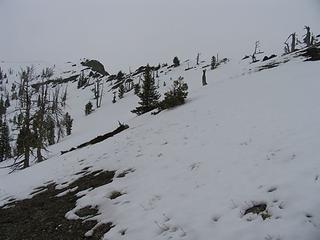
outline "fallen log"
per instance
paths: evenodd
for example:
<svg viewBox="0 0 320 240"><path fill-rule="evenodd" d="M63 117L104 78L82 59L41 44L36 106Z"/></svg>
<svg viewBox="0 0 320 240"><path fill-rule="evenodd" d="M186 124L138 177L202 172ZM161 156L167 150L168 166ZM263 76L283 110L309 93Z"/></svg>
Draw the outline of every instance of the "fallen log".
<svg viewBox="0 0 320 240"><path fill-rule="evenodd" d="M123 131L129 128L130 127L126 124L123 124L119 122L119 127L113 131L105 134L104 135L100 135L93 139L89 141L84 143L65 151L61 151L61 155L62 155L69 152L86 147L86 146L93 145L95 144L103 141L114 136L114 135L118 134Z"/></svg>

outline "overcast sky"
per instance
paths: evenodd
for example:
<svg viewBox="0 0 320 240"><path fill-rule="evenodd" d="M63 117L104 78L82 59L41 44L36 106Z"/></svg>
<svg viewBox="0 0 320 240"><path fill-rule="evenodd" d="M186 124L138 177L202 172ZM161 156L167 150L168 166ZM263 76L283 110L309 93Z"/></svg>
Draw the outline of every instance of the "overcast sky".
<svg viewBox="0 0 320 240"><path fill-rule="evenodd" d="M280 51L287 36L292 32L303 33L303 25L310 25L316 34L320 34L320 0L8 0L7 0L0 0L0 60L11 61L46 61L50 62L73 61L83 57L98 59L102 61L108 70L115 72L121 69L128 70L129 66L133 68L148 62L152 64L165 61L170 61L176 55L183 59L196 56L197 52L201 52L203 57L207 58L219 52L221 56L231 57L239 57L252 51L255 40L260 40L263 49L267 51Z"/></svg>

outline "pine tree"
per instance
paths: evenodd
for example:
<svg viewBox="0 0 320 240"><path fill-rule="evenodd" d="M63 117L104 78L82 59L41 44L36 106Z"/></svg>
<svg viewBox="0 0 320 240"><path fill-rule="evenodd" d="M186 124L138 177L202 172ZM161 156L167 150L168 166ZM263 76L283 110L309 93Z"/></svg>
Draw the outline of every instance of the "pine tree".
<svg viewBox="0 0 320 240"><path fill-rule="evenodd" d="M10 107L10 105L9 94L8 94L5 102L5 106L6 108Z"/></svg>
<svg viewBox="0 0 320 240"><path fill-rule="evenodd" d="M0 103L0 117L1 117L6 114L6 111L5 104L2 97L1 96Z"/></svg>
<svg viewBox="0 0 320 240"><path fill-rule="evenodd" d="M174 107L185 103L185 98L186 98L188 94L187 89L188 91L188 85L185 83L180 79L173 82L173 85L169 91L164 94L165 96L164 100L159 104L159 109L162 110Z"/></svg>
<svg viewBox="0 0 320 240"><path fill-rule="evenodd" d="M17 156L23 155L25 152L26 146L25 144L27 140L26 134L26 130L25 128L21 128L19 131L16 141L16 146Z"/></svg>
<svg viewBox="0 0 320 240"><path fill-rule="evenodd" d="M175 58L174 56L173 63L174 67L176 67L180 66L180 61L177 56Z"/></svg>
<svg viewBox="0 0 320 240"><path fill-rule="evenodd" d="M135 114L140 115L150 111L156 108L157 108L160 95L157 91L157 88L156 88L154 79L152 78L150 66L148 65L145 70L143 83L141 91L138 95L141 101L139 102L140 106L130 112L137 113Z"/></svg>
<svg viewBox="0 0 320 240"><path fill-rule="evenodd" d="M36 152L37 162L42 162L44 159L41 152L42 149L46 149L46 145L45 138L47 129L44 127L46 126L44 117L45 115L41 110L41 106L33 116L32 127L33 132L32 133L33 138L32 139L32 147L36 149Z"/></svg>
<svg viewBox="0 0 320 240"><path fill-rule="evenodd" d="M48 116L45 122L46 126L46 138L48 142L49 145L51 145L55 144L55 123L53 119L51 118L53 117Z"/></svg>
<svg viewBox="0 0 320 240"><path fill-rule="evenodd" d="M116 77L117 80L119 81L123 80L124 76L124 73L121 71L119 71Z"/></svg>
<svg viewBox="0 0 320 240"><path fill-rule="evenodd" d="M66 128L66 131L67 135L71 135L73 120L69 114L68 112L67 112L64 117L64 124Z"/></svg>
<svg viewBox="0 0 320 240"><path fill-rule="evenodd" d="M11 157L11 149L9 135L9 128L6 122L7 121L2 121L1 117L0 120L0 162L7 159Z"/></svg>
<svg viewBox="0 0 320 240"><path fill-rule="evenodd" d="M119 87L118 91L118 95L119 99L122 99L124 97L125 89L123 84L122 83Z"/></svg>
<svg viewBox="0 0 320 240"><path fill-rule="evenodd" d="M139 83L138 83L134 85L134 94L137 95L141 92L140 91L141 88Z"/></svg>
<svg viewBox="0 0 320 240"><path fill-rule="evenodd" d="M85 115L87 115L91 114L92 110L93 111L92 107L93 109L93 106L91 102L89 101L85 106Z"/></svg>

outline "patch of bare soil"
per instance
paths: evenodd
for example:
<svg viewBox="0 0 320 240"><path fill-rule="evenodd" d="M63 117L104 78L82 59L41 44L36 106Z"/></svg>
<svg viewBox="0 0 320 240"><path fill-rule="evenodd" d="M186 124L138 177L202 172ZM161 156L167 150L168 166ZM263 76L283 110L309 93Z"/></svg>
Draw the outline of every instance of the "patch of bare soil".
<svg viewBox="0 0 320 240"><path fill-rule="evenodd" d="M112 182L114 177L115 171L95 171L97 172L86 173L67 187L62 189L56 189L56 184L54 183L36 189L32 198L18 201L14 201L0 208L0 240L9 240L60 240L101 239L105 233L113 227L113 223L100 224L95 220L89 219L99 213L97 208L89 206L77 212L81 220L69 220L64 217L66 213L75 208L78 197L75 195L79 192L91 188L95 188ZM94 228L93 235L89 237L85 237L85 233ZM65 195L58 197L57 195L66 191ZM73 191L67 191L71 189L77 189Z"/></svg>

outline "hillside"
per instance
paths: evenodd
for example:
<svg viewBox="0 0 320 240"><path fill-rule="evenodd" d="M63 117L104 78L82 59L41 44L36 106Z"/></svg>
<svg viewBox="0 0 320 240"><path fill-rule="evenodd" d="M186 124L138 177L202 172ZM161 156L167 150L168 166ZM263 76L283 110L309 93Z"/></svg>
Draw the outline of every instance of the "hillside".
<svg viewBox="0 0 320 240"><path fill-rule="evenodd" d="M204 240L209 239L277 240L318 240L320 235L320 214L318 206L320 182L319 147L320 115L319 88L319 61L306 61L299 51L263 62L252 63L248 60L231 59L210 71L210 61L203 58L199 66L193 60L181 61L181 66L175 68L161 67L158 72L159 76L156 81L162 94L169 89L173 81L181 77L189 85L187 101L184 105L152 115L148 113L138 116L131 113L139 100L132 90L124 94L124 98L112 104L113 88L118 83L107 75L97 77L105 84L101 106L86 117L83 106L93 98L92 86L77 88L79 74L89 76L91 70L79 63L66 63L54 66L54 79L68 79L57 84L56 80L49 83L53 90L57 85L68 91L66 109L74 119L73 132L58 143L48 147L47 160L37 164L33 161L31 167L8 174L12 169L0 168L0 205L5 207L1 209L0 230L0 239L18 239L22 233L29 239L83 239L85 235L92 238L140 240L145 239L167 239ZM118 121L127 124L129 128L101 142L61 155L61 152L89 141L100 135L112 132L118 127ZM8 76L8 84L17 81L19 67L2 62L2 69L13 69L14 73ZM143 73L134 72L126 77L137 84ZM207 86L202 86L201 77L203 68L207 68ZM16 103L12 102L7 118L13 118ZM35 230L30 232L18 231L23 225ZM11 164L13 160L0 163L4 167ZM35 68L40 72L42 64ZM93 83L97 80L93 77L89 81Z"/></svg>

